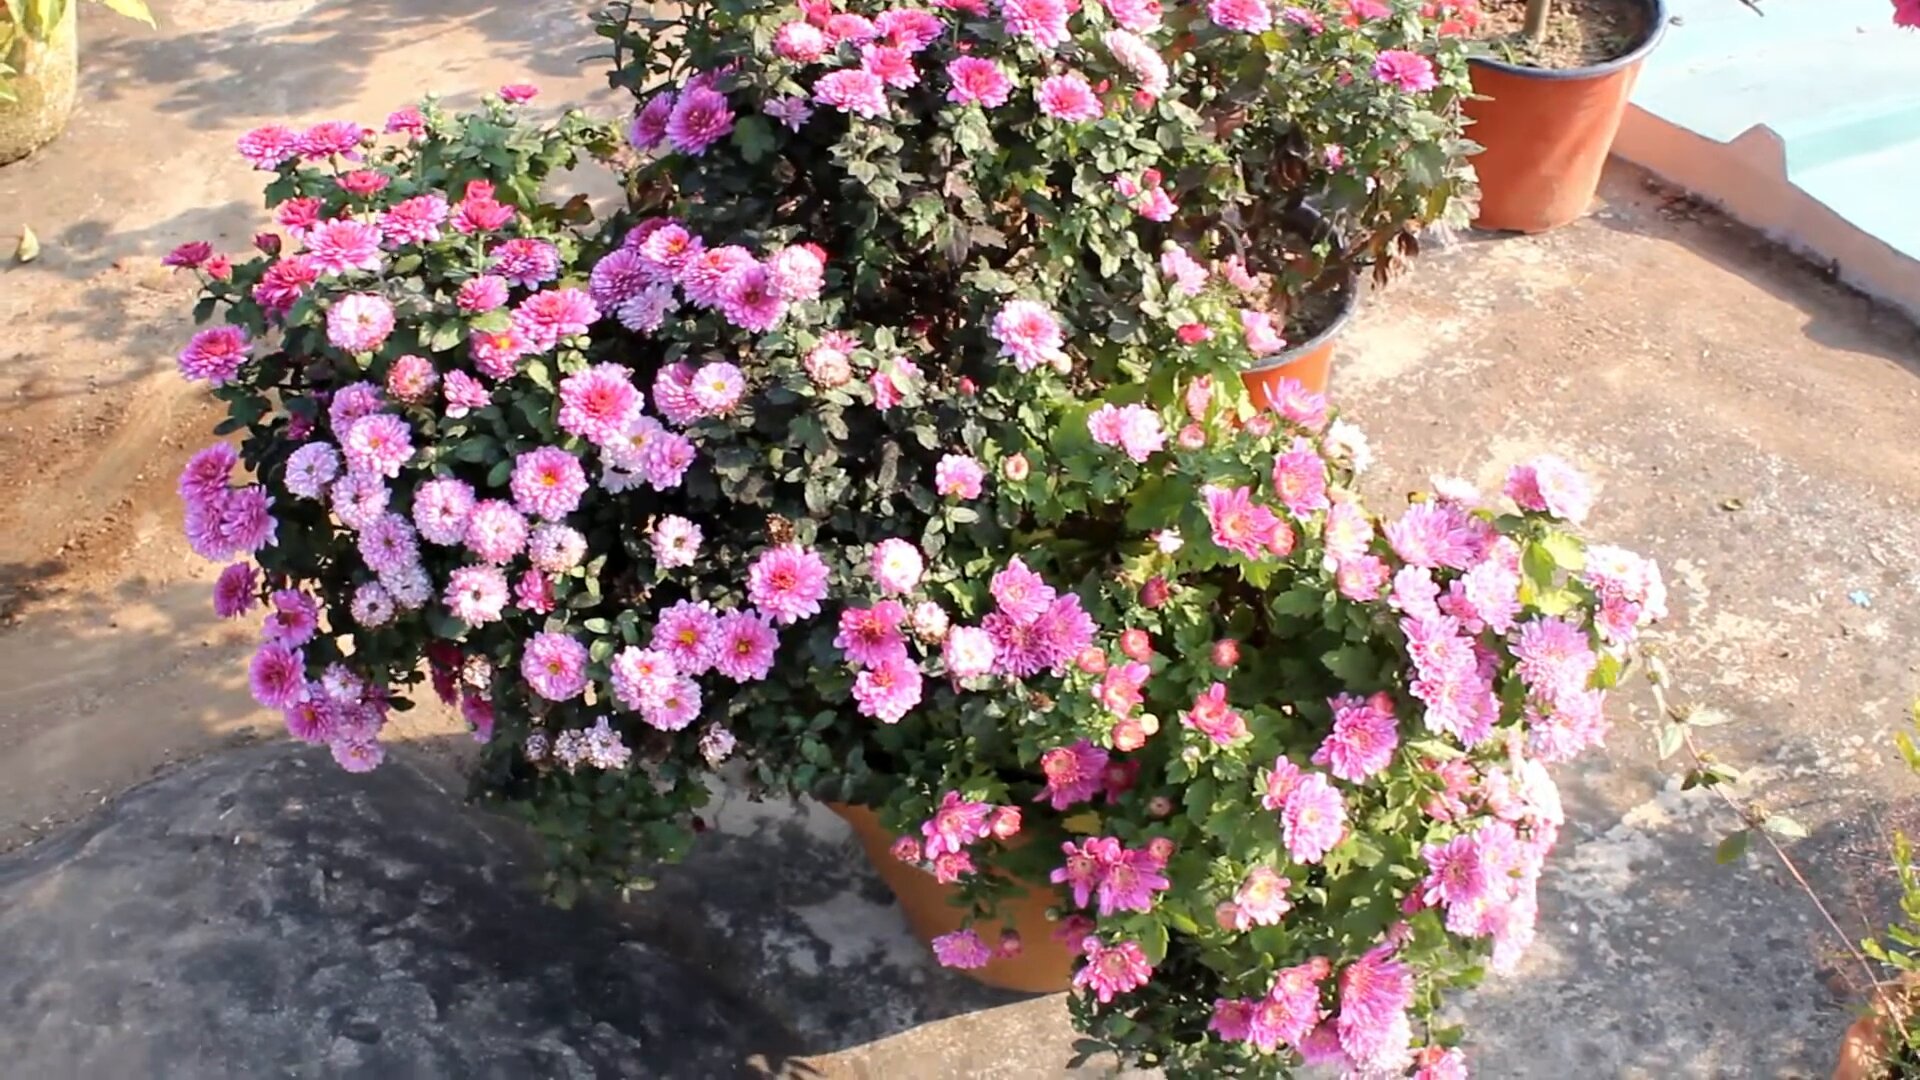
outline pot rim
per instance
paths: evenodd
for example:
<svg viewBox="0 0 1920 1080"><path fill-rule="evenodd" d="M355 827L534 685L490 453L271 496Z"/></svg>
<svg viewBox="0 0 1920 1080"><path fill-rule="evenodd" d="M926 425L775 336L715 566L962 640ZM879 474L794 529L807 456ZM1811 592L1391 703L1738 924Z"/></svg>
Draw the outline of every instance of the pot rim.
<svg viewBox="0 0 1920 1080"><path fill-rule="evenodd" d="M1604 77L1641 62L1663 39L1668 25L1669 15L1666 0L1641 0L1642 6L1650 9L1651 29L1644 39L1625 55L1602 63L1571 69L1549 69L1513 64L1500 60L1477 56L1469 58L1469 64L1480 66L1508 75L1544 81L1577 81Z"/></svg>
<svg viewBox="0 0 1920 1080"><path fill-rule="evenodd" d="M1341 308L1334 321L1306 342L1288 347L1279 352L1243 367L1242 371L1248 373L1262 373L1285 367L1313 353L1331 342L1350 322L1358 309L1360 292L1357 277L1349 276L1340 289L1342 300Z"/></svg>

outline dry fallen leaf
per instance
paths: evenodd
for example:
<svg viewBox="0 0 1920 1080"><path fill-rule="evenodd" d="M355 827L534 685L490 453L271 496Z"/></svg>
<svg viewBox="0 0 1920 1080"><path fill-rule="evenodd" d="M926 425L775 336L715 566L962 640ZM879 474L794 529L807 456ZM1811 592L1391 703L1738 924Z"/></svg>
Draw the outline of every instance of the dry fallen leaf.
<svg viewBox="0 0 1920 1080"><path fill-rule="evenodd" d="M40 255L40 245L36 235L30 227L23 224L21 238L18 244L15 257L17 261L22 264L34 261Z"/></svg>

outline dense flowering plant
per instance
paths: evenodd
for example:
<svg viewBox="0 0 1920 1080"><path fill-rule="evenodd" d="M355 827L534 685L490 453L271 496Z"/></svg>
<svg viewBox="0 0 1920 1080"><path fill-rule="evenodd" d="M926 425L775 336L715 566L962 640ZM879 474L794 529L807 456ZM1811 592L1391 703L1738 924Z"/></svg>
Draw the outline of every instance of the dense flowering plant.
<svg viewBox="0 0 1920 1080"><path fill-rule="evenodd" d="M1017 882L1057 890L1059 929L1081 953L1075 1019L1101 1043L1176 1073L1273 1072L1307 1057L1374 1073L1460 1074L1454 1034L1429 1026L1438 992L1515 958L1531 930L1533 886L1561 816L1544 767L1599 740L1602 695L1664 595L1651 563L1570 536L1591 501L1581 478L1552 458L1516 470L1501 514L1457 482L1388 523L1367 515L1350 489L1369 452L1361 435L1297 382L1257 414L1237 374L1281 345L1275 282L1298 268L1232 223L1255 214L1232 116L1204 112L1229 57L1258 60L1338 34L1382 107L1439 117L1425 50L1448 49L1409 6L1271 9L1230 0L1161 11L1152 0L839 10L703 6L644 63L628 213L595 228L584 201L545 194L549 175L611 148L606 129L574 115L534 125L519 107L533 89L507 86L476 115L402 109L380 137L352 122L250 131L239 149L265 171L278 224L243 265L192 244L169 258L203 275L209 326L180 355L182 373L213 385L242 441L196 454L180 481L193 547L229 566L214 597L224 616L268 608L251 674L255 695L353 770L378 764L382 723L425 675L485 741L482 783L525 810L553 845L556 891L631 877L688 842L716 766L737 756L764 790L812 792L876 807L903 838L895 848L989 917ZM1023 944L966 930L935 942L942 962L970 967Z"/></svg>

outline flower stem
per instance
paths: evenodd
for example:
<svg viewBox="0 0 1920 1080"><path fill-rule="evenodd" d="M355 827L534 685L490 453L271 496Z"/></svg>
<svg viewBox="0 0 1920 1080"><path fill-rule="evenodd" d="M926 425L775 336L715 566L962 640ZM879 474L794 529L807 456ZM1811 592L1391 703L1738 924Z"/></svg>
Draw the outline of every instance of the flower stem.
<svg viewBox="0 0 1920 1080"><path fill-rule="evenodd" d="M1544 38L1550 13L1552 0L1529 0L1525 17L1524 32L1530 41L1541 42Z"/></svg>

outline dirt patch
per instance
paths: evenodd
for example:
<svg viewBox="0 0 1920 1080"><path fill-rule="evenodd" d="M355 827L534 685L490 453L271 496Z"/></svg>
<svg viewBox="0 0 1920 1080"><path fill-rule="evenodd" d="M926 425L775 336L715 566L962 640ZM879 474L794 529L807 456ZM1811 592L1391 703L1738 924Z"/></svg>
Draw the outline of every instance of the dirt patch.
<svg viewBox="0 0 1920 1080"><path fill-rule="evenodd" d="M1482 0L1482 20L1475 37L1491 46L1498 57L1511 63L1551 70L1565 70L1605 63L1629 54L1647 35L1649 17L1643 0L1553 0L1544 40L1535 42L1524 34L1528 0Z"/></svg>

